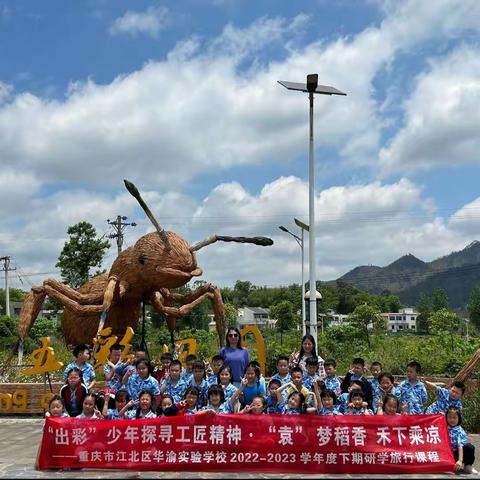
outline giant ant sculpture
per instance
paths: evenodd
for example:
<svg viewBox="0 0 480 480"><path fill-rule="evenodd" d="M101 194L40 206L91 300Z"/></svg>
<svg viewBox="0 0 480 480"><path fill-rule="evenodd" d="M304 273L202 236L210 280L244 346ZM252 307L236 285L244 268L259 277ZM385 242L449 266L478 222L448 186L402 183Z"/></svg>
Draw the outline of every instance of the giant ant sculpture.
<svg viewBox="0 0 480 480"><path fill-rule="evenodd" d="M78 291L54 279L46 279L41 286L32 288L25 300L19 318L19 363L23 350L23 342L38 315L47 295L59 301L64 307L61 325L62 333L68 344L90 343L100 330L107 326L112 327L112 333L121 336L128 326L135 328L139 315L141 303L147 299L156 311L165 315L172 340L177 318L189 313L198 305L206 300L211 300L220 346L224 344L224 306L219 288L209 282L186 294L177 293L172 290L185 285L194 277L201 275L203 271L198 267L194 251L217 241L251 243L264 246L272 245L273 241L266 237L228 237L214 235L201 242L190 246L188 242L172 231L165 232L159 225L137 189L131 182L124 180L126 188L137 200L157 231L142 236L134 245L121 252L114 262L109 273L96 276L80 287Z"/></svg>

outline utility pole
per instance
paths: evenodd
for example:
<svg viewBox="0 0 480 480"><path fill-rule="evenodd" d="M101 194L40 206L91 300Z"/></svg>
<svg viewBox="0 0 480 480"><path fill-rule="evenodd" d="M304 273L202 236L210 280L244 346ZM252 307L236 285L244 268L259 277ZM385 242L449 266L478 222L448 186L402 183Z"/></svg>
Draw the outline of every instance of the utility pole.
<svg viewBox="0 0 480 480"><path fill-rule="evenodd" d="M120 254L122 250L124 231L127 226L135 227L137 224L133 222L131 223L126 223L123 221L127 220L127 217L118 215L116 220L111 221L109 218L107 221L114 229L115 233L108 235L108 238L115 239L117 244L118 254Z"/></svg>
<svg viewBox="0 0 480 480"><path fill-rule="evenodd" d="M0 271L5 271L5 304L6 308L5 313L8 316L10 316L9 294L8 273L10 271L16 270L16 268L9 268L10 262L10 256L2 256L4 257L0 257L0 261L3 261L4 263L3 269Z"/></svg>

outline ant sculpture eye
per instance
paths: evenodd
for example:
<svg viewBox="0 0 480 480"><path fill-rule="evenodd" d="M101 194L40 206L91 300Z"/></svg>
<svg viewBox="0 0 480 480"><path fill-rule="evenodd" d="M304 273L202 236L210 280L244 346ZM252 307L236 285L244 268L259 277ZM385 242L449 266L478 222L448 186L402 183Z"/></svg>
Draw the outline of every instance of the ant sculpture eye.
<svg viewBox="0 0 480 480"><path fill-rule="evenodd" d="M145 264L146 256L143 254L141 254L138 258L139 263L143 265Z"/></svg>

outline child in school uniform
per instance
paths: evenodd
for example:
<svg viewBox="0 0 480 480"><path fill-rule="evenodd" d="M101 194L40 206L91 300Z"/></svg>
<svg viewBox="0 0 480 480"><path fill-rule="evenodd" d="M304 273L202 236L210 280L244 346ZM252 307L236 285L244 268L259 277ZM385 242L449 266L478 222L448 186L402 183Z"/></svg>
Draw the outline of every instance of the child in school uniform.
<svg viewBox="0 0 480 480"><path fill-rule="evenodd" d="M341 385L341 389L342 393L347 393L351 382L355 380L362 382L362 389L365 394L365 398L370 408L372 404L373 396L372 388L370 384L364 374L365 370L365 363L364 359L360 357L353 358L352 364L350 369L345 376L343 380Z"/></svg>
<svg viewBox="0 0 480 480"><path fill-rule="evenodd" d="M346 415L373 415L373 411L368 408L368 404L365 399L365 395L363 390L357 388L352 390L349 395L349 400L348 407Z"/></svg>
<svg viewBox="0 0 480 480"><path fill-rule="evenodd" d="M125 390L119 390L115 395L115 408L111 409L107 407L109 407L108 402L104 403L102 414L105 419L118 420L120 419L120 412L125 406L129 400L128 392Z"/></svg>
<svg viewBox="0 0 480 480"><path fill-rule="evenodd" d="M250 414L257 415L266 414L265 410L266 406L265 398L261 395L256 395L252 398L252 402L244 407L239 413L244 414Z"/></svg>
<svg viewBox="0 0 480 480"><path fill-rule="evenodd" d="M220 385L214 384L209 387L207 397L208 395L208 402L206 406L202 409L202 412L207 412L209 411L218 414L228 413L232 413L236 402L236 396L226 400L223 389Z"/></svg>
<svg viewBox="0 0 480 480"><path fill-rule="evenodd" d="M193 363L199 358L194 354L188 354L185 359L185 363L186 367L182 370L181 379L186 383L184 384L189 385L190 382L193 375Z"/></svg>
<svg viewBox="0 0 480 480"><path fill-rule="evenodd" d="M406 379L399 384L400 396L400 400L402 405L406 403L408 407L408 414L423 414L424 406L423 406L427 399L427 392L424 383L421 382L418 377L421 372L421 366L419 362L412 361L407 364L406 373Z"/></svg>
<svg viewBox="0 0 480 480"><path fill-rule="evenodd" d="M199 391L199 395L197 401L197 408L200 409L207 404L207 400L208 384L206 378L206 366L202 360L196 359L192 364L192 376L188 386L192 386L197 387Z"/></svg>
<svg viewBox="0 0 480 480"><path fill-rule="evenodd" d="M271 379L268 385L268 391L266 399L266 413L271 414L275 414L279 413L279 405L277 399L276 390L282 385L281 381L277 378L271 378Z"/></svg>
<svg viewBox="0 0 480 480"><path fill-rule="evenodd" d="M282 385L282 391L287 392L283 394L283 399L287 400L291 393L295 391L302 393L306 407L312 406L314 397L314 393L305 387L303 383L304 373L301 367L293 367L291 370L291 382Z"/></svg>
<svg viewBox="0 0 480 480"><path fill-rule="evenodd" d="M167 411L165 412L167 416L178 416L191 415L197 413L199 410L197 406L200 393L198 387L193 386L189 386L186 390L184 395L184 399L176 403L170 407L166 409Z"/></svg>
<svg viewBox="0 0 480 480"><path fill-rule="evenodd" d="M93 393L88 393L85 397L83 403L83 409L81 414L77 416L77 418L92 419L99 419L104 418L100 412L97 407L97 395Z"/></svg>
<svg viewBox="0 0 480 480"><path fill-rule="evenodd" d="M372 389L372 394L374 397L376 393L379 388L379 380L378 378L380 374L383 370L382 365L379 361L375 361L371 363L370 368L370 373L372 376L372 378L369 378L368 381L369 382Z"/></svg>
<svg viewBox="0 0 480 480"><path fill-rule="evenodd" d="M462 421L462 415L459 409L451 406L447 408L446 418L451 448L456 462L455 466L455 470L459 472L463 471L468 474L474 473L478 473L473 467L475 459L475 446L468 442L467 434L461 425Z"/></svg>
<svg viewBox="0 0 480 480"><path fill-rule="evenodd" d="M187 386L185 382L181 379L181 362L178 360L173 360L169 367L169 373L164 382L160 390L160 395L168 394L172 396L174 400L174 403L178 403L183 399Z"/></svg>
<svg viewBox="0 0 480 480"><path fill-rule="evenodd" d="M373 411L376 412L380 403L383 401L383 397L388 394L394 395L396 397L400 400L401 393L399 388L395 386L394 382L394 378L392 374L388 372L381 372L378 377L379 384L379 388L375 392L372 404L373 404Z"/></svg>
<svg viewBox="0 0 480 480"><path fill-rule="evenodd" d="M138 399L131 399L122 409L119 413L120 417L123 417L127 419L135 419L156 418L156 412L155 397L150 390L142 390L139 394Z"/></svg>
<svg viewBox="0 0 480 480"><path fill-rule="evenodd" d="M447 413L448 408L452 406L458 408L461 412L462 408L462 404L461 399L465 391L465 384L460 381L453 382L448 389L443 387L438 386L434 383L428 381L423 378L423 382L427 388L435 390L436 396L436 401L431 404L426 410L425 414Z"/></svg>
<svg viewBox="0 0 480 480"><path fill-rule="evenodd" d="M335 359L327 359L324 363L324 368L326 376L323 379L324 384L324 388L328 390L332 390L337 396L341 394L341 382L340 378L336 374L336 369L337 365Z"/></svg>
<svg viewBox="0 0 480 480"><path fill-rule="evenodd" d="M165 411L173 405L173 398L170 394L166 394L161 397L161 398L156 411L157 417L161 417L166 416Z"/></svg>
<svg viewBox="0 0 480 480"><path fill-rule="evenodd" d="M218 374L220 370L224 365L222 357L219 355L214 355L211 360L209 369L207 369L207 383L209 387L214 384L218 384Z"/></svg>
<svg viewBox="0 0 480 480"><path fill-rule="evenodd" d="M353 389L362 389L364 383L359 380L353 380L350 384L347 392L341 393L338 397L337 395L337 400L336 407L339 412L344 415L347 413L350 393Z"/></svg>
<svg viewBox="0 0 480 480"><path fill-rule="evenodd" d="M405 402L402 406L402 410L400 406L400 401L398 397L394 395L390 394L386 394L379 403L377 409L376 413L379 415L399 415L402 413L408 413L408 404Z"/></svg>
<svg viewBox="0 0 480 480"><path fill-rule="evenodd" d="M321 378L318 373L319 362L317 357L309 356L305 361L305 371L303 379L303 384L309 391L313 392L313 383L316 383L321 380Z"/></svg>
<svg viewBox="0 0 480 480"><path fill-rule="evenodd" d="M150 375L151 367L150 362L145 358L141 358L135 361L136 370L136 374L128 373L129 376L127 386L127 390L131 400L135 400L139 399L140 392L147 390L151 392L156 398L160 393L160 389L158 381Z"/></svg>
<svg viewBox="0 0 480 480"><path fill-rule="evenodd" d="M289 357L285 356L278 356L276 364L276 374L272 375L271 380L276 380L280 381L280 386L291 381L291 376L289 370Z"/></svg>
<svg viewBox="0 0 480 480"><path fill-rule="evenodd" d="M220 369L217 376L217 384L221 386L224 392L225 401L228 401L235 393L238 389L233 383L233 374L231 369L232 368L224 364Z"/></svg>
<svg viewBox="0 0 480 480"><path fill-rule="evenodd" d="M88 362L90 358L90 351L88 345L84 344L80 344L75 346L73 353L75 360L69 364L67 366L64 370L64 377L66 381L69 372L74 368L76 368L80 370L82 374L82 384L83 382L88 391L95 385L96 381L96 377L95 372L92 365Z"/></svg>
<svg viewBox="0 0 480 480"><path fill-rule="evenodd" d="M53 395L50 399L48 409L45 413L45 417L69 417L69 416L65 409L65 404L63 398L59 395Z"/></svg>
<svg viewBox="0 0 480 480"><path fill-rule="evenodd" d="M317 399L318 408L317 413L320 415L342 415L337 406L336 407L337 400L336 393L332 390L328 389L324 389L320 391L319 387L314 385L316 395Z"/></svg>

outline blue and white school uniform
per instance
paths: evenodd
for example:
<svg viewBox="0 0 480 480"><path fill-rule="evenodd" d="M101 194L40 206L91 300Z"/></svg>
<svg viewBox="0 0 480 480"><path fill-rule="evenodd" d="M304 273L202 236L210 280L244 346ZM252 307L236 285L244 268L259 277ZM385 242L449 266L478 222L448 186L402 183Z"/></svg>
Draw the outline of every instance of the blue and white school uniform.
<svg viewBox="0 0 480 480"><path fill-rule="evenodd" d="M414 384L413 384L407 379L400 383L399 388L401 393L400 400L401 405L406 401L408 405L408 414L423 414L424 409L423 404L427 399L428 395L425 386L422 382L418 381Z"/></svg>
<svg viewBox="0 0 480 480"><path fill-rule="evenodd" d="M125 414L125 418L130 419L137 419L137 409L131 409L133 410L128 410ZM140 411L139 419L148 418L155 418L158 416L151 410L150 410L145 414L144 414Z"/></svg>
<svg viewBox="0 0 480 480"><path fill-rule="evenodd" d="M104 418L106 419L113 420L118 420L122 418L119 414L119 412L116 408L114 409L109 409L108 408L107 413Z"/></svg>
<svg viewBox="0 0 480 480"><path fill-rule="evenodd" d="M154 398L160 394L160 389L158 381L150 375L146 379L142 379L138 374L136 375L132 375L128 380L127 389L131 400L137 400L141 391L146 390L150 391Z"/></svg>
<svg viewBox="0 0 480 480"><path fill-rule="evenodd" d="M377 410L379 401L382 401L382 397L386 394L385 393L381 388L379 388L374 396L372 404L373 410L375 413ZM388 393L394 396L400 401L401 393L399 388L394 386Z"/></svg>
<svg viewBox="0 0 480 480"><path fill-rule="evenodd" d="M324 407L322 407L318 409L317 413L320 415L342 415L342 414L339 409L335 407L331 409L327 409Z"/></svg>
<svg viewBox="0 0 480 480"><path fill-rule="evenodd" d="M291 382L291 377L290 373L288 373L283 377L282 378L278 372L271 377L270 381L275 379L281 382L281 385Z"/></svg>
<svg viewBox="0 0 480 480"><path fill-rule="evenodd" d="M173 385L170 376L166 381L166 388L163 394L168 394L172 396L175 404L180 402L184 397L185 392L187 388L187 386L183 380L179 379L176 385Z"/></svg>
<svg viewBox="0 0 480 480"><path fill-rule="evenodd" d="M341 382L338 376L335 375L334 377L326 377L323 379L324 385L325 383L325 388L331 390L338 396L341 394Z"/></svg>
<svg viewBox="0 0 480 480"><path fill-rule="evenodd" d="M458 408L460 411L462 408L462 404L461 400L454 400L450 399L450 394L448 389L443 387L437 387L436 392L437 400L433 403L427 408L425 413L428 414L447 413L448 408L452 406Z"/></svg>
<svg viewBox="0 0 480 480"><path fill-rule="evenodd" d="M300 408L291 408L288 406L288 402L282 401L278 406L279 412L280 414L291 415L298 415L303 414L303 410Z"/></svg>

